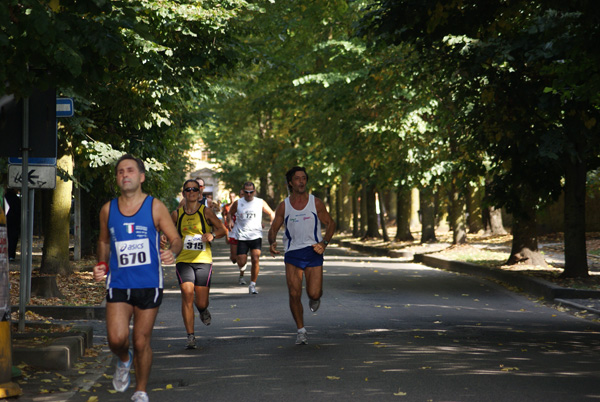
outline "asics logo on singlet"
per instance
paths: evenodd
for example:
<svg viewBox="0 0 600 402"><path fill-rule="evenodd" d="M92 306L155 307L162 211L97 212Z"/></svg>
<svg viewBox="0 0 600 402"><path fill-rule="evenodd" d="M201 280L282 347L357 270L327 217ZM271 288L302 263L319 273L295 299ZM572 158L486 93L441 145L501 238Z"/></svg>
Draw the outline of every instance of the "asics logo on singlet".
<svg viewBox="0 0 600 402"><path fill-rule="evenodd" d="M127 250L129 251L133 250L137 250L144 249L144 245L142 244L130 244L129 246L128 244ZM123 249L122 251L124 251Z"/></svg>
<svg viewBox="0 0 600 402"><path fill-rule="evenodd" d="M119 250L121 252L125 251L127 249L127 245L125 244L121 246Z"/></svg>

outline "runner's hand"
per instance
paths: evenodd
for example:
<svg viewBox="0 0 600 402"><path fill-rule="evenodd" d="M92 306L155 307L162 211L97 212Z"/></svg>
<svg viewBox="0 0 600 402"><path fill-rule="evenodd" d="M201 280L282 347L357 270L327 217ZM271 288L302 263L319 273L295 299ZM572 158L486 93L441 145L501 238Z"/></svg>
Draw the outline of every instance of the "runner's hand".
<svg viewBox="0 0 600 402"><path fill-rule="evenodd" d="M171 265L175 262L175 258L173 254L170 249L161 249L160 252L162 264Z"/></svg>
<svg viewBox="0 0 600 402"><path fill-rule="evenodd" d="M93 276L95 281L98 282L102 281L108 270L106 263L98 263L93 269Z"/></svg>
<svg viewBox="0 0 600 402"><path fill-rule="evenodd" d="M277 242L272 242L274 243L270 244L269 250L271 255L274 257L276 256L274 255L279 255L280 253L277 249Z"/></svg>
<svg viewBox="0 0 600 402"><path fill-rule="evenodd" d="M160 238L160 248L162 249L166 249L168 244L168 242L167 238L163 233Z"/></svg>
<svg viewBox="0 0 600 402"><path fill-rule="evenodd" d="M317 254L321 254L322 255L324 253L325 249L326 246L322 243L320 242L321 243L314 244L312 245L313 249Z"/></svg>

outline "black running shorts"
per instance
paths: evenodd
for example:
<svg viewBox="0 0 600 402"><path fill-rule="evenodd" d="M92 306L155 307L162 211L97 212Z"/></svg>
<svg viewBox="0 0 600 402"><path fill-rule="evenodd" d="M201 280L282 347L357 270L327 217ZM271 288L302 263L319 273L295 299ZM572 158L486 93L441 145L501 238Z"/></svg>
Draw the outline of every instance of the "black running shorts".
<svg viewBox="0 0 600 402"><path fill-rule="evenodd" d="M106 297L107 303L111 303L124 302L141 309L150 309L159 307L161 305L163 296L163 289L157 288L123 289L111 288L107 290L107 295Z"/></svg>
<svg viewBox="0 0 600 402"><path fill-rule="evenodd" d="M262 238L257 238L259 239L249 240L238 240L237 255L243 255L247 254L251 250L256 249L260 250L262 246Z"/></svg>
<svg viewBox="0 0 600 402"><path fill-rule="evenodd" d="M204 263L190 263L180 262L176 264L176 273L180 285L185 282L192 282L196 286L201 286L210 287L212 275L212 264Z"/></svg>

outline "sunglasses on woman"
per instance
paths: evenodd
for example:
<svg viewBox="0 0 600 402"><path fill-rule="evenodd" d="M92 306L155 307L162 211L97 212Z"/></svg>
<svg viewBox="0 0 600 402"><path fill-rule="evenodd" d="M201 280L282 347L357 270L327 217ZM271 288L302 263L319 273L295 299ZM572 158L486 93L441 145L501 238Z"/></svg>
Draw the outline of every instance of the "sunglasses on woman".
<svg viewBox="0 0 600 402"><path fill-rule="evenodd" d="M185 192L198 192L200 191L199 188L191 187L189 187L184 189Z"/></svg>

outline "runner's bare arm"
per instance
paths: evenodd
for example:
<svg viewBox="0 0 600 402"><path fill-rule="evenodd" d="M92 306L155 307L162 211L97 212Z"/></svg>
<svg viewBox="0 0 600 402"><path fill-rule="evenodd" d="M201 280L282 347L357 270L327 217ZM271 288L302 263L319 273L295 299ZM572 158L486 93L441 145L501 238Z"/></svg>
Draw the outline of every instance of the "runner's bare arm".
<svg viewBox="0 0 600 402"><path fill-rule="evenodd" d="M169 249L160 249L161 261L165 264L173 264L175 261L175 255L179 254L183 246L182 241L178 233L172 220L172 217L165 205L159 199L154 199L152 207L155 226L160 231L166 236L170 245Z"/></svg>
<svg viewBox="0 0 600 402"><path fill-rule="evenodd" d="M285 205L282 201L278 206L274 214L269 232L268 233L269 249L270 253L273 257L281 253L275 248L277 247L276 238L278 232L282 225L284 221Z"/></svg>
<svg viewBox="0 0 600 402"><path fill-rule="evenodd" d="M207 220L213 228L213 233L207 233L203 235L203 241L212 242L214 239L223 237L227 232L223 224L213 211L210 209L205 209L205 216Z"/></svg>
<svg viewBox="0 0 600 402"><path fill-rule="evenodd" d="M229 225L229 229L233 229L234 224L233 217L237 212L237 206L238 204L236 199L232 205L227 215L228 216L227 220Z"/></svg>
<svg viewBox="0 0 600 402"><path fill-rule="evenodd" d="M98 262L93 269L93 276L96 281L101 281L108 272L108 263L110 256L110 237L108 227L108 219L110 203L108 201L101 209L99 218L100 222L100 230L97 248L97 254Z"/></svg>
<svg viewBox="0 0 600 402"><path fill-rule="evenodd" d="M335 233L336 225L334 221L327 210L323 201L315 197L315 206L317 211L317 215L322 224L326 226L326 231L323 237L323 241L314 245L313 246L314 251L322 255L326 247L329 242Z"/></svg>
<svg viewBox="0 0 600 402"><path fill-rule="evenodd" d="M263 212L269 215L270 219L270 221L271 225L275 217L275 213L274 212L267 203L267 202L263 200Z"/></svg>

